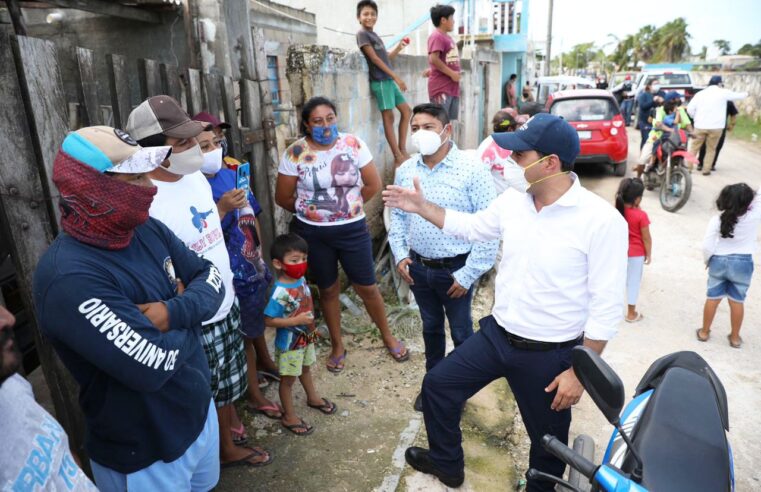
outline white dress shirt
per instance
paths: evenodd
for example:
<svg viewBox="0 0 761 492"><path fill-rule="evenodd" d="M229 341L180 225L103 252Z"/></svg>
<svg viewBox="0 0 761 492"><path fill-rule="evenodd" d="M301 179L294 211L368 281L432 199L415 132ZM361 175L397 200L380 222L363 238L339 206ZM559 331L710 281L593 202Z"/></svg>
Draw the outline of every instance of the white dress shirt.
<svg viewBox="0 0 761 492"><path fill-rule="evenodd" d="M446 210L444 232L473 241L503 240L503 252L496 279L495 302L492 313L498 323L510 333L529 339L550 342L561 342L574 339L584 333L587 339L608 340L615 335L623 315L628 249L628 227L622 215L610 204L581 186L576 175L572 173L573 186L554 203L537 212L532 196L509 189L503 193L486 209L474 214Z"/></svg>
<svg viewBox="0 0 761 492"><path fill-rule="evenodd" d="M719 85L712 85L698 92L691 100L687 108L688 114L692 117L695 128L708 130L715 129L724 129L726 125L727 113L727 102L738 100L745 98L749 94L746 92L739 93L717 86Z"/></svg>
<svg viewBox="0 0 761 492"><path fill-rule="evenodd" d="M704 261L707 265L712 255L724 256L734 254L755 254L759 248L757 239L759 228L761 224L761 188L756 193L755 197L745 214L739 217L733 231L733 238L721 238L720 227L720 214L716 214L709 222L703 244Z"/></svg>

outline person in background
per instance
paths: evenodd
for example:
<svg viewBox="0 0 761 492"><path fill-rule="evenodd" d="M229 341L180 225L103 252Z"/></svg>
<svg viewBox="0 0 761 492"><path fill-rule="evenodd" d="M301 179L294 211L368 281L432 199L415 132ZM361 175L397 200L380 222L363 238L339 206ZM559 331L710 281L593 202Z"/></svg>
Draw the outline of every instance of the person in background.
<svg viewBox="0 0 761 492"><path fill-rule="evenodd" d="M648 215L640 207L644 191L644 183L638 178L626 178L621 181L615 199L615 205L628 224L629 234L629 241L627 275L627 291L628 309L624 320L631 323L643 320L643 315L635 309L639 293L644 265L651 264L652 240L649 228L650 221Z"/></svg>
<svg viewBox="0 0 761 492"><path fill-rule="evenodd" d="M375 97L378 108L382 116L385 136L394 157L394 163L397 167L405 160L409 158L407 151L407 139L411 110L402 93L408 91L405 82L391 69L391 61L408 45L406 37L388 54L381 38L373 31L378 15L378 5L372 0L362 0L357 3L357 18L362 26L356 36L358 46L365 57L368 64L371 90ZM394 107L401 113L398 129L399 138L397 142L394 130Z"/></svg>
<svg viewBox="0 0 761 492"><path fill-rule="evenodd" d="M66 136L53 164L53 181L59 191L62 231L39 260L34 276L32 291L41 333L47 338L80 387L79 399L86 422L85 443L98 489L105 492L133 490L178 490L207 491L216 486L219 476L219 430L211 390L209 368L201 342L201 323L216 313L226 294L219 270L213 264L190 251L163 223L149 217L149 210L157 190L147 175L170 157L171 147L142 148L126 133L109 127L99 126L80 129Z"/></svg>
<svg viewBox="0 0 761 492"><path fill-rule="evenodd" d="M193 117L193 120L207 123L212 125L212 130L214 134L219 141L219 145L222 150L224 166L234 170L241 163L231 155L228 141L225 132L232 127L229 123L223 122L213 115L207 112L200 112Z"/></svg>
<svg viewBox="0 0 761 492"><path fill-rule="evenodd" d="M625 125L628 126L631 124L631 115L634 99L634 93L631 79L631 75L626 75L622 83L614 87L611 92L615 95L625 121Z"/></svg>
<svg viewBox="0 0 761 492"><path fill-rule="evenodd" d="M733 101L727 101L726 126L722 131L721 136L717 144L712 168L715 172L717 166L718 156L724 144L727 132L732 132L733 129L736 123L736 118L739 113ZM702 170L705 159L706 151L706 142L700 148L699 158L698 156L699 164L697 167L698 170Z"/></svg>
<svg viewBox="0 0 761 492"><path fill-rule="evenodd" d="M529 83L528 80L522 90L522 98L524 103L529 102L534 102L535 98L534 100L533 92Z"/></svg>
<svg viewBox="0 0 761 492"><path fill-rule="evenodd" d="M205 158L201 170L209 182L219 215L233 275L233 284L241 311L240 331L243 335L248 369L248 398L247 407L252 411L272 419L279 419L282 415L282 409L263 395L259 388L260 382L257 376L257 359L262 360L263 374L279 382L278 370L269 353L265 337L264 310L268 299L267 292L272 276L263 258L260 228L257 216L262 211L253 194L237 187L237 175L235 171L222 168L222 151L218 135L211 131L203 131L197 138ZM242 423L233 421L232 426L234 439L242 441L246 433Z"/></svg>
<svg viewBox="0 0 761 492"><path fill-rule="evenodd" d="M428 39L428 58L429 62L428 89L429 101L443 106L447 112L450 121L455 121L459 119L459 112L461 69L457 46L449 33L454 31L455 23L454 17L455 9L450 5L435 5L430 10L431 20L435 28L433 32Z"/></svg>
<svg viewBox="0 0 761 492"><path fill-rule="evenodd" d="M491 136L487 136L481 143L476 151L477 157L491 173L497 195L505 191L509 186L504 176L504 168L512 162L510 150L504 149L497 144ZM519 128L528 120L528 116L520 114L515 110L511 108L504 108L496 113L492 119L493 133L513 132Z"/></svg>
<svg viewBox="0 0 761 492"><path fill-rule="evenodd" d="M691 141L689 151L694 155L698 155L701 148L705 142L706 150L703 163L714 163L718 143L727 123L727 102L747 98L748 92L736 92L723 88L722 76L715 75L710 78L708 87L697 93L688 104L687 111L693 119L694 125L693 139ZM704 166L701 173L706 176L711 174L712 169Z"/></svg>
<svg viewBox="0 0 761 492"><path fill-rule="evenodd" d="M518 106L518 101L516 87L515 87L517 80L517 74L514 73L510 75L509 79L505 85L505 95L506 107L511 108L517 110Z"/></svg>
<svg viewBox="0 0 761 492"><path fill-rule="evenodd" d="M293 233L276 237L271 248L272 263L277 273L277 279L265 310L266 325L277 329L276 342L276 356L281 377L279 392L283 408L281 423L284 428L299 436L307 436L313 432L315 428L296 415L292 394L293 385L298 378L307 395L307 406L328 415L336 414L337 407L333 402L320 396L315 388L311 373L311 367L316 361L315 342L318 335L315 327L313 303L309 287L304 278L307 268L308 245L304 239Z"/></svg>
<svg viewBox="0 0 761 492"><path fill-rule="evenodd" d="M660 83L658 79L654 79L647 82L645 87L637 98L638 112L638 119L637 124L641 134L641 141L640 150L644 147L647 141L649 134L652 129L652 120L650 113L652 109L663 102L663 98L657 94L660 90Z"/></svg>
<svg viewBox="0 0 761 492"><path fill-rule="evenodd" d="M314 97L306 102L301 113L300 130L302 137L288 147L282 157L278 170L275 198L277 204L295 215L292 225L293 230L307 241L312 256L320 260L310 263L310 271L319 289L321 306L330 334L332 350L326 365L329 371L336 374L344 370L346 353L341 334L341 309L339 297L341 289L338 273L339 262L356 292L362 299L369 315L378 328L388 353L396 362L406 362L410 356L403 343L395 338L389 327L384 302L376 282L371 240L364 213L364 204L381 190L381 180L367 144L357 136L339 131L335 103L323 97Z"/></svg>
<svg viewBox="0 0 761 492"><path fill-rule="evenodd" d="M753 255L758 251L757 238L761 221L761 195L744 183L725 185L716 201L716 206L720 213L710 219L703 243L703 257L708 269L707 297L704 307L702 328L695 331L699 341L705 342L709 340L711 328L717 309L723 298L727 298L730 310L731 333L727 336L730 346L734 348L741 348L743 341L740 335L744 314L744 303L754 269Z"/></svg>
<svg viewBox="0 0 761 492"><path fill-rule="evenodd" d="M662 106L652 108L648 117L652 122L652 128L648 135L648 139L641 150L639 161L635 169L638 179L645 172L649 170L656 160L656 152L662 138L673 132L680 122L680 118L681 114L676 112L677 105L675 100L669 100Z"/></svg>
<svg viewBox="0 0 761 492"><path fill-rule="evenodd" d="M245 447L246 438L235 441L232 433L239 429L239 420L233 403L244 395L248 386L246 356L240 330L240 310L233 284L233 276L219 216L210 185L200 170L204 162L204 156L197 139L199 134L214 129L210 124L191 120L175 99L165 95L159 95L147 99L130 113L126 127L131 136L144 145L172 145L172 155L149 174L158 191L150 209L150 215L162 222L198 255L210 260L220 272L225 289L225 297L217 312L203 323L201 335L211 374L211 386L219 418L220 459L222 467L241 466L262 466L271 462L272 458L268 452L260 448Z"/></svg>
<svg viewBox="0 0 761 492"><path fill-rule="evenodd" d="M0 304L0 416L0 431L6 451L0 454L0 489L5 490L68 490L76 492L94 492L98 490L79 467L78 461L70 451L68 437L58 422L43 408L35 400L31 384L17 372L21 366L22 357L13 336L14 316Z"/></svg>
<svg viewBox="0 0 761 492"><path fill-rule="evenodd" d="M473 334L471 307L475 284L480 277L494 265L498 245L496 241L477 243L448 236L420 217L392 208L389 241L400 276L409 284L419 308L422 320L427 372L432 369L444 358L446 350L445 314L448 321L455 349ZM487 207L495 198L492 180L485 168L474 163L469 154L461 151L452 140L452 130L445 110L441 106L429 103L415 106L411 123L412 141L420 152L397 169L395 186L413 188L413 179L420 179L430 200L440 205L468 213L474 213ZM422 411L421 394L417 395L414 406L415 410Z"/></svg>

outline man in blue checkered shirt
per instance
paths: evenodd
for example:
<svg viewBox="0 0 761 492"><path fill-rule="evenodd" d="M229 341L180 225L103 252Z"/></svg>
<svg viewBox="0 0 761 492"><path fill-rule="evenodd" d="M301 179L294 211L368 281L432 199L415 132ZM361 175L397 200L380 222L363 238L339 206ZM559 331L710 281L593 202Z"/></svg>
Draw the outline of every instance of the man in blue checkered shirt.
<svg viewBox="0 0 761 492"><path fill-rule="evenodd" d="M499 241L473 243L446 235L438 228L416 214L409 214L397 208L391 210L389 240L399 273L409 284L421 312L427 371L431 370L445 356L445 314L449 322L452 340L456 348L473 333L471 305L475 281L494 265ZM496 197L492 178L488 170L468 153L461 151L451 139L452 126L444 108L436 104L421 104L414 108L411 122L412 142L419 151L396 170L395 185L413 188L413 177L419 177L427 198L439 206L469 213L473 213L486 208ZM422 411L420 393L415 402L415 410Z"/></svg>

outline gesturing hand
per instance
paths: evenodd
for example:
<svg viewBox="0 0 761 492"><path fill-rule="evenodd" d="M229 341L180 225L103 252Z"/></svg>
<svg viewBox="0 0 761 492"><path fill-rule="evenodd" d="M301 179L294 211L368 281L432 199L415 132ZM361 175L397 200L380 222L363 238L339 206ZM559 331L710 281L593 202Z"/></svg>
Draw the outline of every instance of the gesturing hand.
<svg viewBox="0 0 761 492"><path fill-rule="evenodd" d="M143 315L159 330L163 333L169 331L169 314L165 304L162 302L150 302L152 303L140 304L137 305Z"/></svg>
<svg viewBox="0 0 761 492"><path fill-rule="evenodd" d="M398 271L403 280L410 285L414 285L414 281L409 273L409 266L413 261L409 258L405 258L398 263L397 268Z"/></svg>
<svg viewBox="0 0 761 492"><path fill-rule="evenodd" d="M426 201L420 186L420 181L418 177L414 177L413 180L414 189L411 189L395 185L388 185L382 193L384 204L390 207L397 208L412 213L419 213L422 209Z"/></svg>
<svg viewBox="0 0 761 492"><path fill-rule="evenodd" d="M557 411L565 410L578 403L584 391L583 387L577 378L572 368L570 368L560 374L551 382L549 386L545 388L545 392L549 393L557 389L557 392L551 405L551 409Z"/></svg>

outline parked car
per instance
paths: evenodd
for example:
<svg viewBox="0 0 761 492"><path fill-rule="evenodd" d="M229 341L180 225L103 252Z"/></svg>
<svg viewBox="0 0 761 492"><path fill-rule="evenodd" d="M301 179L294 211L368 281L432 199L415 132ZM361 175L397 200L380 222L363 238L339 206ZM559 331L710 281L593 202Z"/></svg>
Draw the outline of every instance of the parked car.
<svg viewBox="0 0 761 492"><path fill-rule="evenodd" d="M609 91L597 89L584 89L554 92L545 104L549 112L565 119L577 130L580 142L580 152L575 163L606 163L612 166L613 173L617 176L624 176L626 172L626 162L628 154L628 139L623 117L614 96Z"/></svg>
<svg viewBox="0 0 761 492"><path fill-rule="evenodd" d="M595 88L595 82L581 77L575 76L559 75L561 76L549 76L539 77L536 82L537 89L536 94L536 102L544 105L547 101L550 95L559 91L576 89Z"/></svg>

